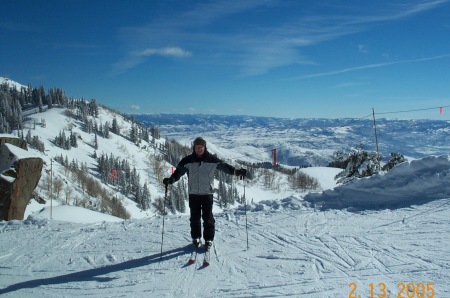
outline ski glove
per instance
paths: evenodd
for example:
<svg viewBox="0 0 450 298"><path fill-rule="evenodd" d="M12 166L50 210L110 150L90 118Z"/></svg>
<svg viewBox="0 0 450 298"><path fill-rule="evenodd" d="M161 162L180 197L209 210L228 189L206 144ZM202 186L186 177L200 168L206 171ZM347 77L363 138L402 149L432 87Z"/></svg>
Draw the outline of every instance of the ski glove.
<svg viewBox="0 0 450 298"><path fill-rule="evenodd" d="M245 177L247 174L247 170L242 168L238 170L236 170L236 175L238 176Z"/></svg>
<svg viewBox="0 0 450 298"><path fill-rule="evenodd" d="M174 180L171 176L170 178L165 178L163 179L163 183L166 187L170 184L173 184Z"/></svg>

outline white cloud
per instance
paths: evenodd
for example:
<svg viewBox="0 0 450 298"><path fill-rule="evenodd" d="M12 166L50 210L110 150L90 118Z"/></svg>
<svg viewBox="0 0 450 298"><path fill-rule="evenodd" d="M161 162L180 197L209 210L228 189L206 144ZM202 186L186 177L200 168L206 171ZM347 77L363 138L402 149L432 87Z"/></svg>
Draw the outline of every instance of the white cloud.
<svg viewBox="0 0 450 298"><path fill-rule="evenodd" d="M292 79L303 79L321 77L334 75L356 71L374 68L378 68L392 65L408 63L423 62L433 60L448 58L450 57L450 54L445 54L443 55L423 58L417 59L407 60L403 60L391 62L374 64L365 65L354 67L342 69L334 71L318 73L307 75L299 76Z"/></svg>
<svg viewBox="0 0 450 298"><path fill-rule="evenodd" d="M193 50L201 63L215 63L239 68L240 75L249 76L263 74L277 68L298 64L317 64L313 56L305 56L302 52L303 48L357 33L367 31L374 25L409 17L439 7L449 0L419 1L404 1L400 4L383 2L371 5L369 10L365 7L350 7L346 4L333 4L328 2L308 5L274 0L222 1L215 0L201 5L194 4L187 9L172 13L159 15L150 22L141 26L122 28L119 33L119 38L131 53L116 65L126 70L145 62L144 57L157 56L185 58L192 56L192 52L183 49L187 47ZM274 11L286 10L290 12L285 16L268 21ZM242 20L238 17L248 12L258 17ZM363 53L367 53L366 45L360 45L359 50ZM320 5L320 14L315 13L315 5ZM163 47L176 44L184 47ZM263 17L268 15L269 19Z"/></svg>
<svg viewBox="0 0 450 298"><path fill-rule="evenodd" d="M181 58L188 57L192 56L192 53L181 48L177 47L167 47L165 48L148 48L139 52L135 52L134 55L139 57L140 56L154 56L154 55L170 57L177 57Z"/></svg>
<svg viewBox="0 0 450 298"><path fill-rule="evenodd" d="M184 58L192 56L192 53L181 48L177 47L167 47L165 48L148 48L144 50L140 51L136 51L132 52L128 55L113 65L112 75L115 75L123 73L145 62L145 58L151 56L158 56L169 57Z"/></svg>

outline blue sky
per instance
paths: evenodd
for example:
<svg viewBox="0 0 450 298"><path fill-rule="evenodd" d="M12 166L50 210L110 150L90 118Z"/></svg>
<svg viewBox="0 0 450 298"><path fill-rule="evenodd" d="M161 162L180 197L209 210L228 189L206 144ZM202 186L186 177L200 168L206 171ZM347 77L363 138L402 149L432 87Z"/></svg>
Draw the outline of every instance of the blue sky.
<svg viewBox="0 0 450 298"><path fill-rule="evenodd" d="M189 113L268 116L294 118L359 118L371 114L373 107L380 117L450 119L450 0L312 1L282 0L176 1L53 0L39 1L2 1L0 12L0 74L20 83L63 88L68 96L95 100L123 113ZM412 110L420 111L386 114L382 113ZM445 106L443 116L439 112L439 106Z"/></svg>

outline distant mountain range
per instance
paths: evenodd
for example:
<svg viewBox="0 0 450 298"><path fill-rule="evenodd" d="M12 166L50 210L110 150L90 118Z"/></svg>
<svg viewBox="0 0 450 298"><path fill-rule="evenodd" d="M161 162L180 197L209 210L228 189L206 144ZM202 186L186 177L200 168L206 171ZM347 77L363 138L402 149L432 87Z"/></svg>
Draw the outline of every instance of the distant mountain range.
<svg viewBox="0 0 450 298"><path fill-rule="evenodd" d="M188 144L195 137L200 135L221 148L232 149L240 148L244 158L256 161L271 161L272 155L272 149L277 149L277 161L283 164L293 166L322 166L331 161L333 152L359 146L368 151L376 151L376 141L374 129L374 122L372 118L360 119L290 119L269 117L212 115L196 114L147 114L143 115L134 115L135 119L148 126L155 125L160 129L162 136L166 136ZM385 161L389 158L390 153L397 152L410 159L420 158L425 156L448 154L450 147L450 121L444 120L400 120L376 119L376 125L379 151Z"/></svg>

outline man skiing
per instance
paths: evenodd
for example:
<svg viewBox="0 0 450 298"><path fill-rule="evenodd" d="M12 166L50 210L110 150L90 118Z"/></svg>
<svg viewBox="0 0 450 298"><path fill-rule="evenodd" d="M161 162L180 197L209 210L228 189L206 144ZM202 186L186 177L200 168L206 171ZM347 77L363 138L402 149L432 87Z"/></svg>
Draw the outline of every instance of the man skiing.
<svg viewBox="0 0 450 298"><path fill-rule="evenodd" d="M213 209L214 177L214 173L216 169L230 175L245 176L247 173L246 169L236 169L232 166L224 162L207 151L206 142L203 138L199 137L193 141L193 153L183 158L178 164L173 174L168 178L163 178L163 183L166 187L171 184L179 180L184 174L188 173L188 187L190 215L190 224L192 241L196 249L200 246L201 230L201 217L203 220L203 237L205 241L205 248L208 253L213 243L215 232L215 221L212 210Z"/></svg>

